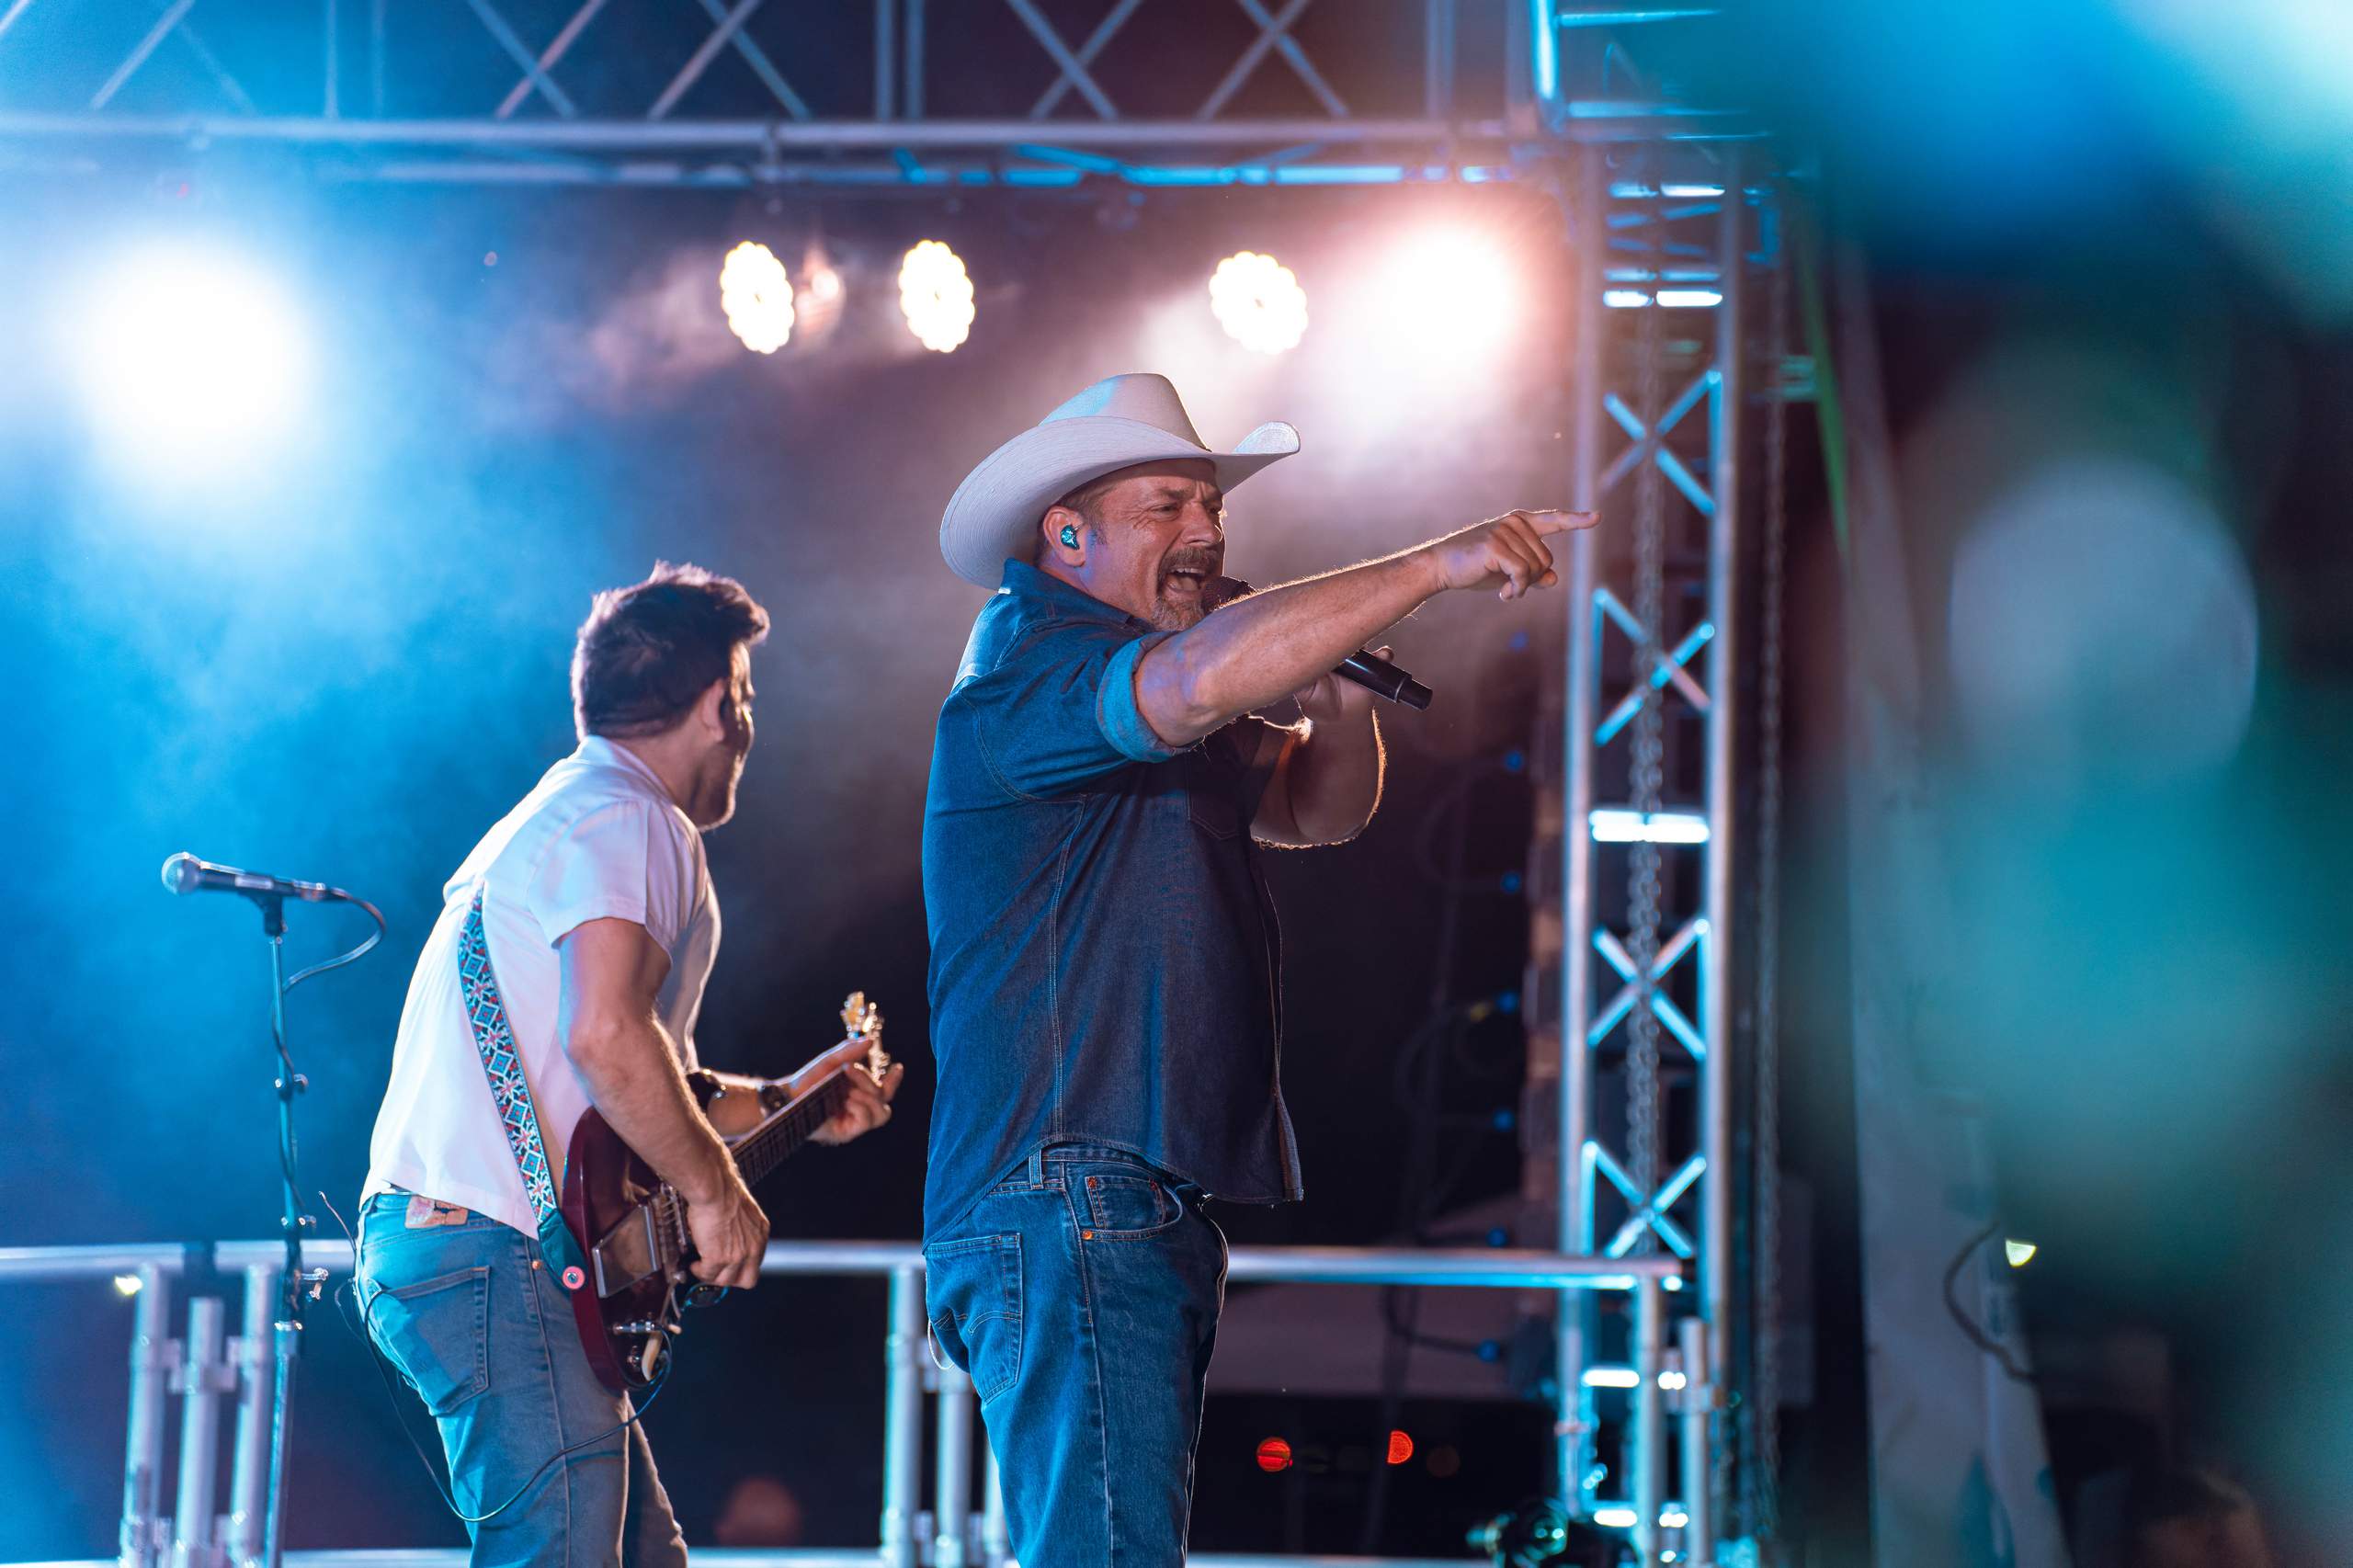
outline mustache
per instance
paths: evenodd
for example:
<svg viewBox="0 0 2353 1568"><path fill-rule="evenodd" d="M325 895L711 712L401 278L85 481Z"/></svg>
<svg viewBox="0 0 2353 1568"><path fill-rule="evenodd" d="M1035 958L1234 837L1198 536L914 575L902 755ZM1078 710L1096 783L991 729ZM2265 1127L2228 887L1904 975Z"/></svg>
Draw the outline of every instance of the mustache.
<svg viewBox="0 0 2353 1568"><path fill-rule="evenodd" d="M1215 549L1191 548L1172 552L1163 562L1163 574L1177 571L1193 571L1209 577L1216 575L1222 562L1222 551Z"/></svg>

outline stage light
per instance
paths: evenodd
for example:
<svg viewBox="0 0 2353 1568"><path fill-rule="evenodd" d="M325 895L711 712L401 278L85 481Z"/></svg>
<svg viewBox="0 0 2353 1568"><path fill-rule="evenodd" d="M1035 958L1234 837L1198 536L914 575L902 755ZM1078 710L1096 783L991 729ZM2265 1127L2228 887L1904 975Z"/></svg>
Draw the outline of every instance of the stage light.
<svg viewBox="0 0 2353 1568"><path fill-rule="evenodd" d="M942 353L952 351L966 340L976 315L973 286L962 260L945 243L926 239L905 253L899 278L901 306L911 332L926 348Z"/></svg>
<svg viewBox="0 0 2353 1568"><path fill-rule="evenodd" d="M1722 293L1716 290L1693 288L1677 289L1662 288L1656 294L1657 304L1665 308L1705 308L1719 305L1722 301Z"/></svg>
<svg viewBox="0 0 2353 1568"><path fill-rule="evenodd" d="M272 279L228 255L188 247L160 247L135 254L94 279L82 311L64 323L63 349L80 365L84 393L93 419L150 474L168 482L235 461L299 427L297 414L310 380L311 354L296 313Z"/></svg>
<svg viewBox="0 0 2353 1568"><path fill-rule="evenodd" d="M1405 1464L1414 1455L1415 1446L1410 1435L1402 1429L1392 1429L1388 1437L1386 1455L1386 1462L1392 1466Z"/></svg>
<svg viewBox="0 0 2353 1568"><path fill-rule="evenodd" d="M1643 308L1651 304L1651 296L1646 292L1637 290L1616 289L1605 290L1603 297L1603 304L1608 308Z"/></svg>
<svg viewBox="0 0 2353 1568"><path fill-rule="evenodd" d="M839 322L846 295L846 282L822 246L813 243L805 250L801 270L803 284L796 297L796 319L808 344L824 340Z"/></svg>
<svg viewBox="0 0 2353 1568"><path fill-rule="evenodd" d="M1682 1528L1689 1524L1688 1514L1682 1509L1670 1505L1661 1515L1660 1522L1663 1527L1673 1528Z"/></svg>
<svg viewBox="0 0 2353 1568"><path fill-rule="evenodd" d="M1426 233L1398 246L1382 268L1381 299L1383 319L1380 326L1393 342L1412 352L1427 368L1484 369L1519 312L1520 301L1517 277L1497 243L1475 231L1447 229Z"/></svg>
<svg viewBox="0 0 2353 1568"><path fill-rule="evenodd" d="M2003 1245L2006 1258L2009 1266L2014 1268L2023 1267L2035 1256L2039 1249L2036 1244L2014 1239L2005 1239Z"/></svg>
<svg viewBox="0 0 2353 1568"><path fill-rule="evenodd" d="M1586 1387L1596 1388L1633 1389L1638 1387L1640 1382L1639 1373L1631 1367L1593 1367L1585 1370L1582 1381Z"/></svg>
<svg viewBox="0 0 2353 1568"><path fill-rule="evenodd" d="M1661 812L1646 816L1636 811L1616 808L1596 808L1589 812L1590 833L1596 843L1636 843L1699 844L1708 842L1711 829L1705 816L1690 812Z"/></svg>
<svg viewBox="0 0 2353 1568"><path fill-rule="evenodd" d="M126 1298L134 1297L142 1291L143 1282L136 1273L113 1276L112 1284L118 1293Z"/></svg>
<svg viewBox="0 0 2353 1568"><path fill-rule="evenodd" d="M1292 1463L1292 1452L1288 1441L1279 1437L1268 1437L1259 1444L1256 1451L1256 1462L1262 1471L1270 1473L1279 1472L1290 1467Z"/></svg>
<svg viewBox="0 0 2353 1568"><path fill-rule="evenodd" d="M1623 1506L1601 1506L1593 1511L1592 1519L1595 1524L1605 1528L1629 1529L1632 1528L1638 1521L1639 1516L1634 1508Z"/></svg>
<svg viewBox="0 0 2353 1568"><path fill-rule="evenodd" d="M1290 349L1301 340L1308 324L1305 295L1293 272L1268 255L1245 250L1222 260L1208 284L1212 311L1229 336L1256 352L1271 355Z"/></svg>
<svg viewBox="0 0 2353 1568"><path fill-rule="evenodd" d="M721 302L731 331L750 349L760 354L773 354L790 339L795 320L793 290L785 267L767 245L746 240L727 253L720 277Z"/></svg>

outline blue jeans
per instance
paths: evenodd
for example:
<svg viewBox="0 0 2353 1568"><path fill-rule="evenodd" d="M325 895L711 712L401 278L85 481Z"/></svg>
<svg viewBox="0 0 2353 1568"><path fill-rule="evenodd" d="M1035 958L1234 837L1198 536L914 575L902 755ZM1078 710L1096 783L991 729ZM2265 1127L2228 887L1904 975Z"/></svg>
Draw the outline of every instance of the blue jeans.
<svg viewBox="0 0 2353 1568"><path fill-rule="evenodd" d="M362 1209L358 1252L358 1293L370 1335L422 1400L439 1426L456 1503L465 1514L479 1515L517 1498L493 1519L470 1527L472 1565L541 1564L582 1568L628 1562L647 1568L684 1564L685 1548L640 1426L587 1445L530 1479L558 1450L619 1426L630 1414L628 1401L598 1383L580 1346L569 1299L543 1264L538 1242L494 1220L400 1192L370 1199Z"/></svg>
<svg viewBox="0 0 2353 1568"><path fill-rule="evenodd" d="M1183 1562L1204 1388L1223 1296L1227 1248L1221 1230L1201 1211L1200 1196L1124 1152L1070 1144L1043 1150L952 1225L925 1240L930 1330L947 1358L971 1374L1002 1477L1013 1549L1023 1568L1154 1568Z"/></svg>

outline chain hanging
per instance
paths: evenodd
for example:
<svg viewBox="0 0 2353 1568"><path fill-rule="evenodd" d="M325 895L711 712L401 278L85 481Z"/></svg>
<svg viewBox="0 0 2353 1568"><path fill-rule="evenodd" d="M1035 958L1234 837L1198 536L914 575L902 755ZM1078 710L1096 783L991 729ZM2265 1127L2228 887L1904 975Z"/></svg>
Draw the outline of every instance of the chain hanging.
<svg viewBox="0 0 2353 1568"><path fill-rule="evenodd" d="M1779 925L1783 787L1784 637L1788 488L1787 465L1791 294L1788 217L1781 187L1774 186L1769 198L1778 233L1768 298L1768 394L1767 398L1759 681L1756 949L1755 1017L1753 1396L1749 1403L1754 1437L1754 1462L1748 1469L1750 1529L1766 1563L1779 1559L1779 1431L1780 1363Z"/></svg>
<svg viewBox="0 0 2353 1568"><path fill-rule="evenodd" d="M1654 242L1652 274L1654 302L1643 310L1638 339L1637 401L1645 433L1637 475L1635 618L1642 631L1633 670L1642 699L1631 731L1631 806L1642 822L1649 824L1663 808L1665 683L1659 680L1664 661L1665 501L1660 424L1664 416L1662 310L1654 301L1665 262L1664 247ZM1638 1210L1646 1209L1660 1186L1658 1085L1660 1026L1654 1006L1660 933L1662 851L1646 835L1632 846L1629 859L1629 942L1636 994L1629 1020L1625 1071L1628 1124L1628 1166ZM1635 1251L1645 1255L1655 1249L1655 1233L1646 1222L1635 1233Z"/></svg>

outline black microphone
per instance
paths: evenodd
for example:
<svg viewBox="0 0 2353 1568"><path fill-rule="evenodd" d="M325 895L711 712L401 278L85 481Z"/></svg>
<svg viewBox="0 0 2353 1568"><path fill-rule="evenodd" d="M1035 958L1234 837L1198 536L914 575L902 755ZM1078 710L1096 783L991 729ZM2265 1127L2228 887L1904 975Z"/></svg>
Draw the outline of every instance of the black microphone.
<svg viewBox="0 0 2353 1568"><path fill-rule="evenodd" d="M206 891L235 892L256 899L290 898L309 902L350 901L350 894L321 883L288 880L208 863L184 852L171 856L162 866L162 881L167 891L179 895Z"/></svg>
<svg viewBox="0 0 2353 1568"><path fill-rule="evenodd" d="M1333 672L1386 699L1417 710L1427 709L1435 695L1432 689L1390 661L1367 651L1361 650L1346 657ZM1211 580L1201 594L1205 604L1211 611L1255 591L1250 584L1237 578L1221 577Z"/></svg>

